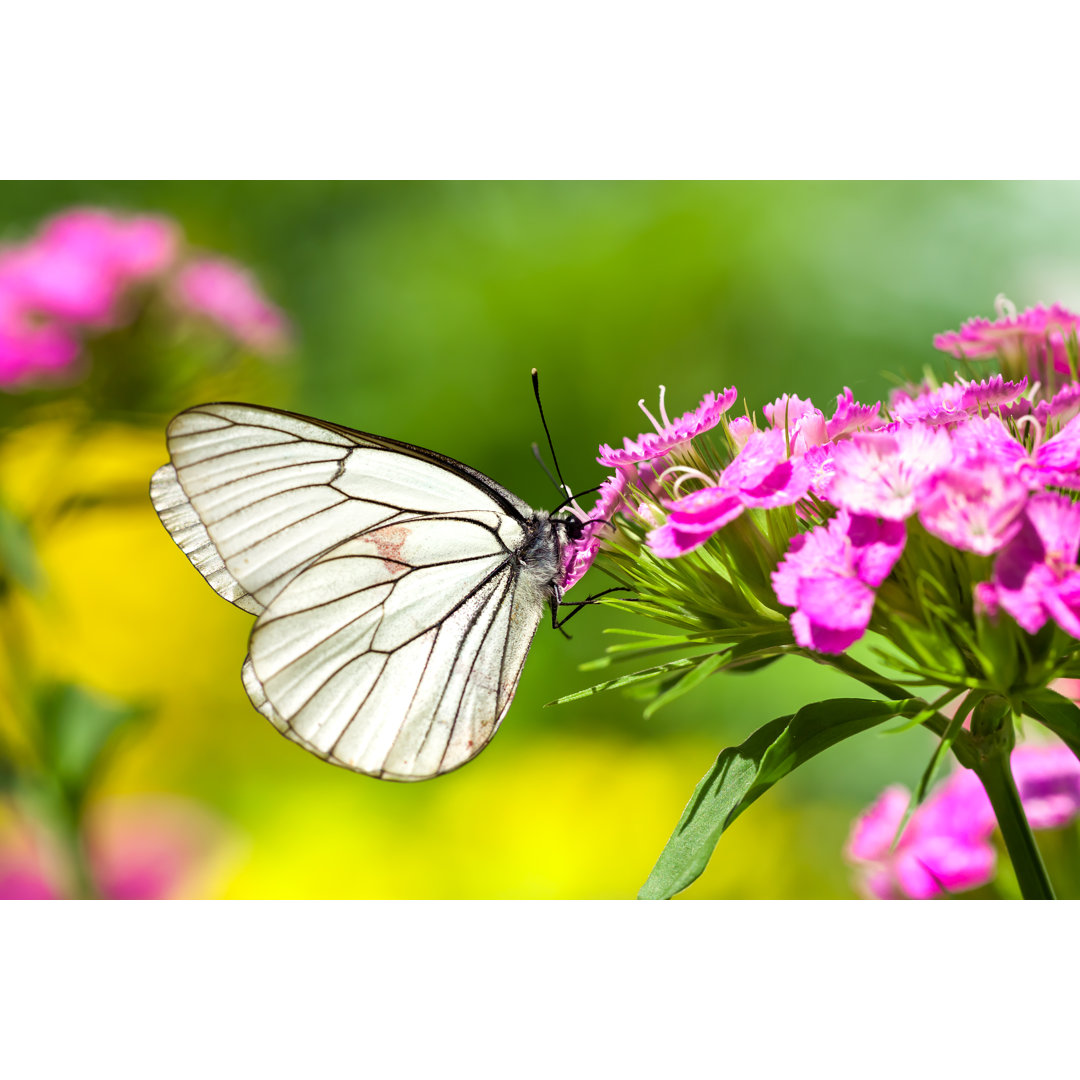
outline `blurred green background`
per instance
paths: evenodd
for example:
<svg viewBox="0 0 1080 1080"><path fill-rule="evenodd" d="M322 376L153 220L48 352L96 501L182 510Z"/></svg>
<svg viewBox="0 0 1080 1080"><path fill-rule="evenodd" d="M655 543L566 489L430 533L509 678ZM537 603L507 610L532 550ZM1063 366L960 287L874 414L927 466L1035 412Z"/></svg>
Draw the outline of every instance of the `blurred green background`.
<svg viewBox="0 0 1080 1080"><path fill-rule="evenodd" d="M596 446L643 430L638 398L654 408L663 382L671 415L694 406L705 391L735 384L752 410L786 391L812 397L825 411L845 384L866 402L929 364L943 371L930 337L976 314L990 315L1001 291L1021 307L1038 301L1080 303L1080 185L1061 183L13 183L0 186L0 241L16 241L48 214L75 204L164 213L177 218L191 242L248 263L297 326L295 359L250 388L253 399L438 449L486 472L537 507L559 501L529 451L542 436L529 381L530 367L540 368L548 418L567 480L581 489L600 482ZM251 619L213 595L170 541L147 502L143 508L78 515L43 553L56 593L34 644L54 671L112 695L156 701L158 716L118 754L101 794L175 793L203 802L227 821L235 841L205 894L236 897L630 897L644 881L693 787L719 750L773 717L823 695L860 692L804 660L787 659L755 675L718 677L645 722L638 702L612 695L546 710L545 702L596 681L576 666L602 652L610 612L586 611L572 625L572 642L541 627L508 718L491 746L467 768L419 786L382 783L330 767L282 739L250 708L238 678ZM890 782L916 783L930 747L923 732L861 735L817 759L754 805L725 837L690 897L840 897L853 895L841 852L852 818ZM121 474L143 482L165 458L163 432L103 436L73 461L39 440L10 448L4 467L14 485L44 483L59 469ZM574 590L578 598L605 584L598 573Z"/></svg>

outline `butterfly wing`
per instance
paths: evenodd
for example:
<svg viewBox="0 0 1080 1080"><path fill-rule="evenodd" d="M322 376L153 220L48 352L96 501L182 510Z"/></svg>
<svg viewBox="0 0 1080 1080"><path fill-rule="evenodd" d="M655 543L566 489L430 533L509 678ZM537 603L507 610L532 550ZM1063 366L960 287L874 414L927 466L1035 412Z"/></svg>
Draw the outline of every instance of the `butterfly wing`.
<svg viewBox="0 0 1080 1080"><path fill-rule="evenodd" d="M452 770L470 760L490 741L509 706L544 605L544 592L513 557L523 531L520 523L493 513L414 519L377 529L343 543L296 577L278 595L255 623L243 680L253 703L280 731L327 761L380 778L418 781Z"/></svg>
<svg viewBox="0 0 1080 1080"><path fill-rule="evenodd" d="M526 504L488 478L454 460L417 447L281 411L240 404L220 403L191 408L175 417L166 430L171 461L153 474L150 497L169 534L220 596L257 615L294 576L329 549L353 535L407 516L463 510L493 510L523 520L533 513Z"/></svg>
<svg viewBox="0 0 1080 1080"><path fill-rule="evenodd" d="M252 703L282 732L323 759L364 773L394 779L422 779L454 769L483 749L505 714L551 587L544 577L516 558L534 514L526 504L477 471L431 451L296 415L240 404L213 404L182 412L167 429L171 462L156 472L151 485L152 502L173 538L204 577L222 596L258 617L242 676Z"/></svg>

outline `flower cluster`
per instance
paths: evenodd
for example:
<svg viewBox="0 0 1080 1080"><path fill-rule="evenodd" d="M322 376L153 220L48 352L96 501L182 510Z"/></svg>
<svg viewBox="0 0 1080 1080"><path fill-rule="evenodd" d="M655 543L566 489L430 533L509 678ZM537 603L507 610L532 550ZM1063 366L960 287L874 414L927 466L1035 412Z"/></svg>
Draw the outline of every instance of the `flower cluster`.
<svg viewBox="0 0 1080 1080"><path fill-rule="evenodd" d="M123 216L99 209L83 208L67 211L49 220L25 243L0 249L0 388L14 389L49 381L69 379L76 371L87 339L131 322L150 297L159 297L176 316L209 320L223 333L260 352L277 352L288 342L289 330L283 315L264 298L250 275L242 268L223 259L187 253L178 224L164 217L147 215Z"/></svg>
<svg viewBox="0 0 1080 1080"><path fill-rule="evenodd" d="M1072 638L1080 638L1080 507L1072 501L1080 486L1080 382L1056 380L1054 373L1075 371L1077 316L1057 306L968 323L960 332L936 338L939 347L973 357L1023 348L1029 366L1014 379L1000 374L899 388L887 403L862 404L846 387L830 413L792 394L764 406L760 421L749 414L726 419L737 397L734 388L706 396L697 409L671 422L662 404L655 431L625 441L621 450L602 444L597 461L616 470L586 520L585 538L567 553L567 582L574 583L599 551L606 551L625 584L640 589L643 579L628 569L630 560L682 560L701 554L696 570L722 579L739 604L723 604L728 629L761 629L785 617L799 648L839 655L873 628L910 647L912 632L938 633L946 623L958 653L951 670L1003 685L1017 677L1013 669L992 672L995 662L978 643L999 630L1003 612L1030 635L1052 622ZM717 426L724 436L719 450L694 439ZM700 591L689 571L683 583Z"/></svg>
<svg viewBox="0 0 1080 1080"><path fill-rule="evenodd" d="M845 856L857 867L860 890L869 896L884 899L928 899L967 891L991 882L995 874L997 855L991 840L997 821L986 793L975 774L960 767L941 783L912 814L898 841L896 837L911 799L906 787L891 785L854 823ZM1027 744L1016 747L1011 756L1011 769L1031 828L1038 830L1064 827L1080 817L1080 760L1062 744Z"/></svg>
<svg viewBox="0 0 1080 1080"><path fill-rule="evenodd" d="M898 839L910 799L903 789L891 787L857 825L848 855L864 869L864 887L871 895L923 897L975 888L994 874L995 848L990 842L997 821L1024 896L1049 898L1054 892L1029 830L1060 824L1080 812L1080 712L1054 688L1056 681L1080 677L1080 318L1058 304L1017 313L1003 308L997 320L971 320L959 332L939 335L934 343L964 370L895 389L887 401L858 401L849 387L836 397L834 406L787 393L755 412L737 408L735 388L708 394L694 411L668 419L662 387L658 419L642 408L654 428L619 447L601 444L597 461L614 470L565 555L563 587L571 587L596 559L619 588L603 601L664 625L662 630L631 635L589 666L600 669L615 660L647 660L635 673L613 678L566 698L631 686L649 698L648 715L718 671L753 670L796 654L834 669L859 683L864 694L805 705L723 751L705 775L642 890L642 897L674 896L701 872L721 832L773 783L814 754L894 716L925 727L941 740L920 787L920 803ZM1053 750L1028 745L1011 754L1019 717L1029 716L1065 743ZM964 767L925 801L921 798L942 754L951 752ZM969 363L996 356L1000 371L976 371ZM850 648L871 635L860 657Z"/></svg>

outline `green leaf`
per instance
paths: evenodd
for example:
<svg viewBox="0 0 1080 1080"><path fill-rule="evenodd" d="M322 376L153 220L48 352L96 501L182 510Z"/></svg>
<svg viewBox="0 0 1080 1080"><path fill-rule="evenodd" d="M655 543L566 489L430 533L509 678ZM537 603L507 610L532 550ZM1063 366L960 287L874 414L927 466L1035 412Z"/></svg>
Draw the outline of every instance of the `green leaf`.
<svg viewBox="0 0 1080 1080"><path fill-rule="evenodd" d="M1043 724L1053 732L1080 758L1080 709L1075 702L1050 689L1039 689L1023 695L1024 711Z"/></svg>
<svg viewBox="0 0 1080 1080"><path fill-rule="evenodd" d="M735 661L725 665L725 671L736 674L746 674L758 671L782 658L783 654L775 654L741 662Z"/></svg>
<svg viewBox="0 0 1080 1080"><path fill-rule="evenodd" d="M684 675L670 687L648 705L644 711L644 718L648 719L658 710L689 691L698 685L719 668L725 657L724 653L717 652L704 657L695 667Z"/></svg>
<svg viewBox="0 0 1080 1080"><path fill-rule="evenodd" d="M73 684L55 683L39 688L38 709L42 731L42 748L46 766L65 791L77 795L85 791L116 737L126 726L148 714L146 708L104 698Z"/></svg>
<svg viewBox="0 0 1080 1080"><path fill-rule="evenodd" d="M625 675L576 692L547 703L549 706L567 703L585 698L600 693L623 688L646 681L661 679L671 673L693 668L702 658L684 658L672 662Z"/></svg>
<svg viewBox="0 0 1080 1080"><path fill-rule="evenodd" d="M726 748L696 788L675 829L638 897L642 899L666 899L690 885L703 872L722 833L746 808L776 782L815 755L837 743L900 714L907 715L927 708L921 699L891 700L840 698L809 704L793 715L780 717L759 729L739 746Z"/></svg>
<svg viewBox="0 0 1080 1080"><path fill-rule="evenodd" d="M941 762L954 743L969 713L986 695L986 691L972 690L966 697L950 721L946 731L935 748L918 784L909 810L913 810L924 802L930 786L934 779ZM928 714L928 709L917 715L924 719ZM902 824L906 826L906 819Z"/></svg>
<svg viewBox="0 0 1080 1080"><path fill-rule="evenodd" d="M43 577L29 531L25 523L0 502L0 576L9 578L20 586L29 590L37 589L42 583Z"/></svg>

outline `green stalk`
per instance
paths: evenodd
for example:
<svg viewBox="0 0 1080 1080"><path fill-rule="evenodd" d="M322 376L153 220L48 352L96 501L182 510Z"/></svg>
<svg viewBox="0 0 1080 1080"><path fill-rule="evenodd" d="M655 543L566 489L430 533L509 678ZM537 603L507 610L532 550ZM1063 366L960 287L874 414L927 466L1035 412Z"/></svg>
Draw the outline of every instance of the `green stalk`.
<svg viewBox="0 0 1080 1080"><path fill-rule="evenodd" d="M1054 891L1025 813L1010 768L1007 742L1001 741L994 752L982 757L973 769L985 788L996 817L1024 899L1056 899Z"/></svg>
<svg viewBox="0 0 1080 1080"><path fill-rule="evenodd" d="M64 820L59 823L59 829L72 875L73 899L95 899L99 896L90 867L77 813L65 813Z"/></svg>
<svg viewBox="0 0 1080 1080"><path fill-rule="evenodd" d="M831 656L816 653L811 650L803 650L801 655L842 672L893 700L901 700L911 697L911 691L903 687L846 654ZM951 748L954 755L962 765L971 768L975 765L977 756L968 732L962 729L957 734ZM938 711L922 721L922 725L942 739L948 731L952 722Z"/></svg>

